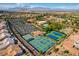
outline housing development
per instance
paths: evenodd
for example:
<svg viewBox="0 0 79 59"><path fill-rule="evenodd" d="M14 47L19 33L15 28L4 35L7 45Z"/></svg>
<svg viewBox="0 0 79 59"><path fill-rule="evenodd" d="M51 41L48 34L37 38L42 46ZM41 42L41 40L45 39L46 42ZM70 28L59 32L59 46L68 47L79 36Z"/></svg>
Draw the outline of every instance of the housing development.
<svg viewBox="0 0 79 59"><path fill-rule="evenodd" d="M25 9L16 8L19 9L19 10L14 9L5 11L3 10L0 11L0 56L78 56L79 54L79 11L77 10L73 10L69 9L65 10L61 9L63 10L51 10L46 8L40 7L35 7L26 9L23 7ZM63 3L62 5L64 5ZM71 3L70 5L72 5ZM73 5L75 5L74 3Z"/></svg>

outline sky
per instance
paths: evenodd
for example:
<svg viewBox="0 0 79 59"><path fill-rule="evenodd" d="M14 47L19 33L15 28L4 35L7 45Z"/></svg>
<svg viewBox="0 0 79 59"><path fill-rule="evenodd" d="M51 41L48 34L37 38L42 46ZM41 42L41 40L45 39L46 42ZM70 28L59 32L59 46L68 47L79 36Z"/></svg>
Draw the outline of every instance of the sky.
<svg viewBox="0 0 79 59"><path fill-rule="evenodd" d="M17 8L17 7L20 8L28 8L41 7L53 9L79 9L79 3L0 3L0 9L4 9Z"/></svg>

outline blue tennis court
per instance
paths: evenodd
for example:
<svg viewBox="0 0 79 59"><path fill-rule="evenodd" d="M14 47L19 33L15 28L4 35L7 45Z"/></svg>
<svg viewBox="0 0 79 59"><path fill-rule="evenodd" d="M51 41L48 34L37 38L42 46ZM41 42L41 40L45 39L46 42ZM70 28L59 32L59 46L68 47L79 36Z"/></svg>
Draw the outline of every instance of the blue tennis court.
<svg viewBox="0 0 79 59"><path fill-rule="evenodd" d="M56 40L59 38L53 35L49 34L48 37L49 37Z"/></svg>
<svg viewBox="0 0 79 59"><path fill-rule="evenodd" d="M58 36L63 36L63 34L55 31L52 33Z"/></svg>
<svg viewBox="0 0 79 59"><path fill-rule="evenodd" d="M65 37L65 34L59 32L53 31L47 34L48 37L57 41Z"/></svg>

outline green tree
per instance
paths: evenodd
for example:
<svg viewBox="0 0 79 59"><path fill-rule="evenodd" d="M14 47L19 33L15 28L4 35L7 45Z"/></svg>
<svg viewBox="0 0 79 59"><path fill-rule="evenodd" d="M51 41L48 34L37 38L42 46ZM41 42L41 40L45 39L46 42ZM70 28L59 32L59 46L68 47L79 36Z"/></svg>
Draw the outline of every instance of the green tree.
<svg viewBox="0 0 79 59"><path fill-rule="evenodd" d="M42 16L37 16L36 19L39 20L43 20L45 18Z"/></svg>
<svg viewBox="0 0 79 59"><path fill-rule="evenodd" d="M65 50L64 53L67 54L70 52L67 50Z"/></svg>
<svg viewBox="0 0 79 59"><path fill-rule="evenodd" d="M59 30L63 28L64 27L63 24L52 22L52 23L48 25L48 29L49 31L56 30L58 31Z"/></svg>
<svg viewBox="0 0 79 59"><path fill-rule="evenodd" d="M54 51L54 52L58 52L59 50L59 48L55 48Z"/></svg>

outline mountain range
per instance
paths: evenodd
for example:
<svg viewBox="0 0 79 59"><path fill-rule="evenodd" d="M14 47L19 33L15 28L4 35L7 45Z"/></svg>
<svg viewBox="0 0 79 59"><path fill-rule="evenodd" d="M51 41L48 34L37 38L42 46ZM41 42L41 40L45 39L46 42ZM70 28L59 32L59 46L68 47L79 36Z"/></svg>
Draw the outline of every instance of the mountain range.
<svg viewBox="0 0 79 59"><path fill-rule="evenodd" d="M66 9L56 8L50 9L52 8L40 7L34 7L30 8L24 7L17 7L13 8L4 9L2 10L1 8L1 11L11 11L15 12L28 11L79 11L79 9Z"/></svg>

